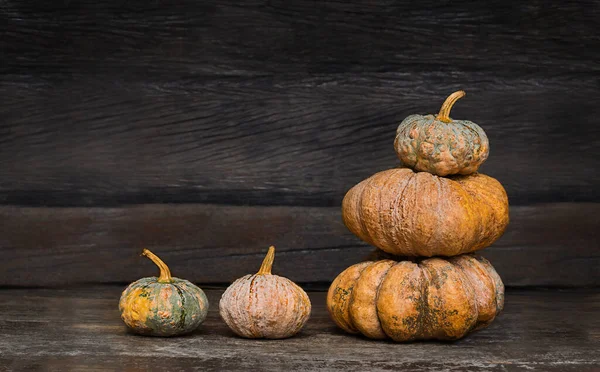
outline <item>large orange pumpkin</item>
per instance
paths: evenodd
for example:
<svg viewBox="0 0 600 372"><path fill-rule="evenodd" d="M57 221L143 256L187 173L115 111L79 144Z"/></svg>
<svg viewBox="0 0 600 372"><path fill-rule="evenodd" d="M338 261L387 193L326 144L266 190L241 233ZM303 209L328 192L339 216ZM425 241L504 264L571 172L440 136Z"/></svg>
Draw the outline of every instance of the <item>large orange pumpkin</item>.
<svg viewBox="0 0 600 372"><path fill-rule="evenodd" d="M350 231L366 242L386 252L401 256L451 256L475 251L488 246L498 239L504 232L509 220L507 195L501 184L493 178L479 173L465 176L439 177L426 172L415 172L408 168L396 168L380 172L361 182L348 191L342 203L342 214L344 222Z"/></svg>
<svg viewBox="0 0 600 372"><path fill-rule="evenodd" d="M437 258L409 261L384 260L363 262L349 267L336 278L329 289L327 300L327 307L332 318L339 327L350 333L360 333L370 338L377 339L391 338L395 341L405 341L430 339L451 340L461 338L471 331L483 328L491 323L504 306L504 286L499 276L489 262L481 257L468 254L445 259Z"/></svg>

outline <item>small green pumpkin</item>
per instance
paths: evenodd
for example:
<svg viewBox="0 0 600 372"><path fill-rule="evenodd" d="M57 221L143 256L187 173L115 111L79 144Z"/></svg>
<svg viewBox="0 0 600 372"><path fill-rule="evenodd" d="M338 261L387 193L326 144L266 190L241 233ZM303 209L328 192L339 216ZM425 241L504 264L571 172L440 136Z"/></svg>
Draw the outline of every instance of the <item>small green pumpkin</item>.
<svg viewBox="0 0 600 372"><path fill-rule="evenodd" d="M438 176L444 176L456 174L467 175L476 172L480 165L489 157L489 141L483 129L473 122L466 120L454 120L449 117L450 111L455 102L466 95L464 91L457 91L449 96L443 104L437 116L431 115L411 115L404 119L398 127L394 144L397 155L404 165L414 170L428 172Z"/></svg>
<svg viewBox="0 0 600 372"><path fill-rule="evenodd" d="M204 292L198 287L186 280L172 277L169 269L163 261L147 249L144 249L142 254L152 260L160 268L160 276L143 278L132 283L123 291L120 300L119 307L123 321L135 333L152 336L173 336L192 332L205 320L208 310L208 300Z"/></svg>

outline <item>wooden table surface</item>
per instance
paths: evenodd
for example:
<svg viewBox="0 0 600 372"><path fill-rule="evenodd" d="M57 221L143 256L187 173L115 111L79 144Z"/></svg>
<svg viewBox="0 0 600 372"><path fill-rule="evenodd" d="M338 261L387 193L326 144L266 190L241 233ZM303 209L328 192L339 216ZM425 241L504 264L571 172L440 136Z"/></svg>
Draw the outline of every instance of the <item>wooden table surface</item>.
<svg viewBox="0 0 600 372"><path fill-rule="evenodd" d="M240 339L231 333L218 315L218 301L223 290L213 289L207 290L211 306L208 318L199 331L187 336L176 338L156 338L136 336L127 332L119 317L117 306L121 288L117 286L96 286L76 289L0 289L0 371L26 370L75 371L103 371L107 370L130 371L163 370L175 371L192 370L215 371L276 370L413 371L471 371L475 370L498 371L600 371L600 290L508 290L505 311L490 327L457 342L425 342L402 344L370 340L345 334L334 326L325 310L325 292L310 292L314 312L304 330L296 337L277 341Z"/></svg>

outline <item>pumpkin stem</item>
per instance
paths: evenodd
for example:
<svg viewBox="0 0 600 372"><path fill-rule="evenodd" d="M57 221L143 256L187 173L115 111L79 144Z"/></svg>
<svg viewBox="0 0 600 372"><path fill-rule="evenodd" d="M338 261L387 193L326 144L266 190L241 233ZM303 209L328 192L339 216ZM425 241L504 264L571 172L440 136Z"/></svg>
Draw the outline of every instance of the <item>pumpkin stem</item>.
<svg viewBox="0 0 600 372"><path fill-rule="evenodd" d="M257 275L270 275L271 273L273 262L274 262L275 248L274 246L270 246L266 256L263 261L261 266L258 272L257 271Z"/></svg>
<svg viewBox="0 0 600 372"><path fill-rule="evenodd" d="M440 110L436 118L441 121L447 123L451 122L449 115L453 105L457 102L456 101L465 96L467 94L461 90L451 94L447 98L442 105Z"/></svg>
<svg viewBox="0 0 600 372"><path fill-rule="evenodd" d="M169 283L173 282L172 277L170 271L168 267L159 257L154 254L148 249L144 248L142 254L142 255L147 257L160 268L160 275L158 279L158 283Z"/></svg>

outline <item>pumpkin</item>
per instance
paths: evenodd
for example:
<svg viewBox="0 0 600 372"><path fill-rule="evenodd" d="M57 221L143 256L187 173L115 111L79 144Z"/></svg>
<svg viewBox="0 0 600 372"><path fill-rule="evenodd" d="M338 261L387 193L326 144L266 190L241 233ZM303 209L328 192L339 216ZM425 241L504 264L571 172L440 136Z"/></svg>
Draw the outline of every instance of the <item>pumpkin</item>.
<svg viewBox="0 0 600 372"><path fill-rule="evenodd" d="M490 324L503 308L504 298L504 286L498 274L486 259L470 254L443 259L439 258L417 259L410 261L383 260L363 262L349 267L336 278L329 289L327 297L327 307L331 317L338 326L347 332L356 334L360 333L369 338L378 339L390 338L395 341L424 340L428 339L451 340L459 339L471 331L483 328Z"/></svg>
<svg viewBox="0 0 600 372"><path fill-rule="evenodd" d="M425 171L440 176L456 174L466 175L476 172L479 167L487 158L489 154L489 141L483 129L473 122L466 120L454 120L449 117L450 111L455 102L466 94L463 90L450 95L443 104L437 116L431 115L411 115L404 119L398 127L394 143L396 152L403 165L418 171Z"/></svg>
<svg viewBox="0 0 600 372"><path fill-rule="evenodd" d="M231 330L239 336L249 338L259 338L278 339L290 337L299 332L309 318L311 305L308 295L298 285L286 278L271 274L271 270L274 259L275 248L271 246L257 274L245 276L236 280L223 294L220 303L220 314Z"/></svg>
<svg viewBox="0 0 600 372"><path fill-rule="evenodd" d="M504 232L509 220L507 195L501 184L493 178L479 173L465 176L439 177L426 172L415 172L408 168L396 168L380 172L361 182L348 191L342 202L342 216L345 224L351 232L368 243L386 252L400 256L451 256L475 251L488 246L498 239Z"/></svg>
<svg viewBox="0 0 600 372"><path fill-rule="evenodd" d="M122 319L133 332L144 335L157 336L173 336L193 332L206 318L209 304L205 293L198 287L186 280L172 277L169 269L165 263L148 249L144 249L142 254L154 262L160 268L160 276L143 278L132 283L124 290L120 298L119 307Z"/></svg>

